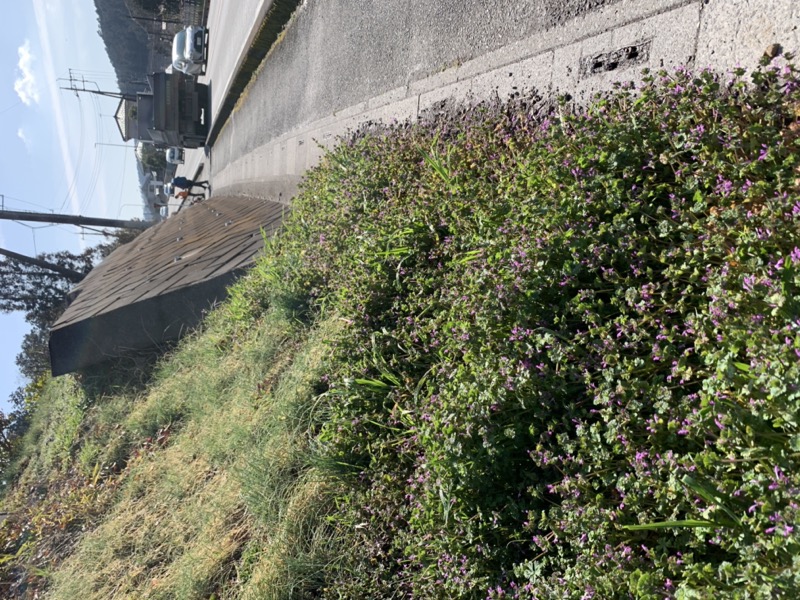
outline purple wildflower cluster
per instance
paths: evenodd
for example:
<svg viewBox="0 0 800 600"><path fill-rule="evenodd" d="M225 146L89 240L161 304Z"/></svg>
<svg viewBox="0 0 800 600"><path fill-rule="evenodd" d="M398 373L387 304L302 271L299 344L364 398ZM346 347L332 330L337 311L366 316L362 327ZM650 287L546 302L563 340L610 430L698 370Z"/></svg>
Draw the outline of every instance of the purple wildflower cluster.
<svg viewBox="0 0 800 600"><path fill-rule="evenodd" d="M365 132L342 145L308 178L269 263L287 296L298 296L311 313L333 314L348 322L352 336L335 348L342 366L330 379L330 420L319 435L333 463L346 466L338 525L360 524L335 590L352 597L599 598L630 596L671 597L682 589L711 594L740 582L750 592L789 585L800 538L797 534L800 470L797 460L800 397L800 191L794 186L800 94L794 67L756 71L748 84L739 73L726 81L709 71L650 74L639 89L622 88L583 112L545 106L531 98L453 111L401 127Z"/></svg>

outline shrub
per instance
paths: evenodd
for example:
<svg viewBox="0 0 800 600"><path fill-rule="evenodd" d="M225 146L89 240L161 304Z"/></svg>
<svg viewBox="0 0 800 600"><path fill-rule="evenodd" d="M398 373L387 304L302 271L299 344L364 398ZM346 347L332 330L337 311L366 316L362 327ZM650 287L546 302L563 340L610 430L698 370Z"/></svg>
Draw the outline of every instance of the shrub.
<svg viewBox="0 0 800 600"><path fill-rule="evenodd" d="M726 79L708 71L647 74L641 88L622 87L584 111L569 111L564 103L544 114L535 98L485 104L405 125L362 132L334 150L308 175L282 235L270 243L263 265L273 292L312 314L335 314L351 325L352 337L339 348L345 366L330 375L330 419L319 435L343 484L337 523L353 539L330 594L345 597L705 597L721 592L731 597L777 597L797 589L800 391L800 195L797 183L800 93L795 67L758 69L748 82L741 71Z"/></svg>

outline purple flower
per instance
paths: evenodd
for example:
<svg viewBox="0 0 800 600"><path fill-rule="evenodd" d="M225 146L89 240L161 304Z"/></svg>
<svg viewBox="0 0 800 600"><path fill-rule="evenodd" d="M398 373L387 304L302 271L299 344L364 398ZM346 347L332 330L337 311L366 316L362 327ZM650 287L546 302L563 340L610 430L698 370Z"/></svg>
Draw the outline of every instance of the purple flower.
<svg viewBox="0 0 800 600"><path fill-rule="evenodd" d="M730 195L733 189L733 185L732 181L722 178L722 176L718 176L718 183L715 191L720 194L724 196Z"/></svg>
<svg viewBox="0 0 800 600"><path fill-rule="evenodd" d="M769 229L756 228L755 231L757 236L759 240L764 240L769 238L772 234L771 230Z"/></svg>

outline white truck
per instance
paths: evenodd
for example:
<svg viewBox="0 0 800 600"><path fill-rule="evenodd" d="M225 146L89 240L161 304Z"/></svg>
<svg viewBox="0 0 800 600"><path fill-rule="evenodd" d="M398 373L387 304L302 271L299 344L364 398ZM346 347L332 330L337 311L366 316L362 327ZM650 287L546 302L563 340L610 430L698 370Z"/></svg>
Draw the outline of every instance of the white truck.
<svg viewBox="0 0 800 600"><path fill-rule="evenodd" d="M177 165L184 164L185 160L185 152L183 148L177 147L170 147L165 151L166 157L166 163Z"/></svg>

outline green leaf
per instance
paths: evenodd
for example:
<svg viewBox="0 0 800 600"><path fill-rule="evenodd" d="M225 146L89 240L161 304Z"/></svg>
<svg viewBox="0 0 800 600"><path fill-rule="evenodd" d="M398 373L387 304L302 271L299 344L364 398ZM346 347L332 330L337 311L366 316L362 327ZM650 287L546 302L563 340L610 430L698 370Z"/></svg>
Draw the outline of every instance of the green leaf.
<svg viewBox="0 0 800 600"><path fill-rule="evenodd" d="M726 505L733 504L733 500L708 484L698 481L689 475L685 475L682 479L682 482L707 502L717 506L730 517L735 525L742 526L739 517Z"/></svg>
<svg viewBox="0 0 800 600"><path fill-rule="evenodd" d="M480 250L473 250L466 252L459 258L455 262L458 264L464 264L472 261L479 257L482 251Z"/></svg>
<svg viewBox="0 0 800 600"><path fill-rule="evenodd" d="M710 528L719 527L720 525L715 522L700 520L689 519L687 520L683 520L656 522L636 525L622 525L621 528L632 531L645 530L652 530L678 527L691 528L701 528L705 527Z"/></svg>
<svg viewBox="0 0 800 600"><path fill-rule="evenodd" d="M382 381L373 379L354 379L355 384L374 389L383 390L389 389L390 386L386 383Z"/></svg>
<svg viewBox="0 0 800 600"><path fill-rule="evenodd" d="M394 256L404 256L410 254L412 249L408 247L399 247L397 248L391 249L383 251L377 253L377 256L383 257Z"/></svg>

